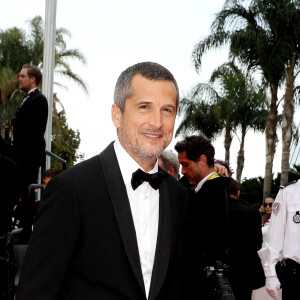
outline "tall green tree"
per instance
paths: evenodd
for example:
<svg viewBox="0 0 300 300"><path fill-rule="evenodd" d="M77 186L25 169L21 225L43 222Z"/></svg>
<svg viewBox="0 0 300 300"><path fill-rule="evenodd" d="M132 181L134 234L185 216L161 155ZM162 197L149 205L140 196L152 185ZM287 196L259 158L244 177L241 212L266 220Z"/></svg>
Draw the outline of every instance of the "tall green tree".
<svg viewBox="0 0 300 300"><path fill-rule="evenodd" d="M251 1L227 0L222 10L216 16L211 28L211 34L201 42L196 45L193 54L194 61L196 68L200 68L203 55L207 50L225 45L229 45L230 53L231 57L236 57L251 70L260 71L268 83L270 88L271 98L269 105L268 117L266 121L266 161L264 185L264 195L270 193L272 178L273 161L277 142L276 128L278 119L278 90L280 83L284 78L284 50L280 32L274 30L280 27L273 27L271 22L277 22L277 18L281 11L279 8L276 15L274 14L272 19L266 19L265 11L270 3L270 1L255 0ZM292 0L275 0L271 3L292 2Z"/></svg>
<svg viewBox="0 0 300 300"><path fill-rule="evenodd" d="M1 67L9 67L13 71L14 75L20 71L22 66L25 62L29 62L28 58L30 57L30 49L25 31L16 27L5 30L0 30L0 63Z"/></svg>
<svg viewBox="0 0 300 300"><path fill-rule="evenodd" d="M239 128L241 132L240 147L237 163L237 181L240 182L244 163L244 143L246 134L249 128L263 131L266 118L266 94L250 77L245 75L233 62L224 64L219 67L212 73L209 84L198 84L193 90L191 99L182 99L180 113L184 114L183 120L176 131L177 136L180 132L198 132L203 133L210 138L216 138L224 128L225 134L224 142L225 152L225 161L229 161L230 148L234 133L237 135Z"/></svg>
<svg viewBox="0 0 300 300"><path fill-rule="evenodd" d="M181 122L178 127L175 135L176 137L181 134L186 135L192 134L196 132L200 134L204 134L207 138L211 139L215 139L219 135L220 135L224 127L224 123L220 116L220 111L217 105L213 104L206 103L198 94L190 93L189 95L183 98L180 102L179 113L182 118Z"/></svg>
<svg viewBox="0 0 300 300"><path fill-rule="evenodd" d="M86 60L84 56L79 49L71 49L67 48L66 37L71 37L70 31L62 27L56 29L55 52L55 73L67 78L79 85L84 91L84 92L88 93L88 89L87 85L81 77L77 74L73 72L70 65L70 61L76 60L82 63L82 64L86 64ZM30 63L38 66L42 69L43 58L44 38L44 24L43 20L40 16L36 16L31 20L29 22L30 31L29 40L29 46L31 54L29 58ZM55 84L62 85L56 81Z"/></svg>
<svg viewBox="0 0 300 300"><path fill-rule="evenodd" d="M57 114L57 117L53 117L53 125L52 134L53 138L52 143L52 152L57 155L62 159L66 160L68 167L72 166L78 160L83 159L83 155L77 153L80 143L80 135L79 130L75 131L69 127L64 110ZM51 167L61 167L60 163L52 159Z"/></svg>
<svg viewBox="0 0 300 300"><path fill-rule="evenodd" d="M272 37L276 37L277 41L276 50L280 56L280 62L284 65L285 79L285 89L283 109L282 132L282 151L281 174L281 184L288 182L290 149L291 143L295 100L294 96L295 84L295 80L300 70L300 47L299 43L300 39L300 2L292 0L281 0L271 1L262 0L258 1L254 1L259 5L259 10L269 29Z"/></svg>

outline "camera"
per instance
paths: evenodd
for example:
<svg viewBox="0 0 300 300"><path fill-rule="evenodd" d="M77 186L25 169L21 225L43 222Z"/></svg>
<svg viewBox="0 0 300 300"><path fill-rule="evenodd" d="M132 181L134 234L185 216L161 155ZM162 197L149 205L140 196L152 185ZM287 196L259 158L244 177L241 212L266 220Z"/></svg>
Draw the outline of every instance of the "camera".
<svg viewBox="0 0 300 300"><path fill-rule="evenodd" d="M208 292L211 299L218 300L236 300L236 299L230 286L225 275L228 270L228 266L224 264L220 261L217 261L215 266L209 266L205 267L204 272L206 278L208 282Z"/></svg>

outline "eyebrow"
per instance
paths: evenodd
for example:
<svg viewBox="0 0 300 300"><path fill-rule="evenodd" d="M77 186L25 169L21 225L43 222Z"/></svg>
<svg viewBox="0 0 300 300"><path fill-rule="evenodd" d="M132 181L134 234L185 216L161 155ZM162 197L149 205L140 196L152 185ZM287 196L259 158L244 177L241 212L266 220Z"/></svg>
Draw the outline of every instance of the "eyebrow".
<svg viewBox="0 0 300 300"><path fill-rule="evenodd" d="M150 104L154 102L143 100L138 102L137 101L137 105L144 104Z"/></svg>

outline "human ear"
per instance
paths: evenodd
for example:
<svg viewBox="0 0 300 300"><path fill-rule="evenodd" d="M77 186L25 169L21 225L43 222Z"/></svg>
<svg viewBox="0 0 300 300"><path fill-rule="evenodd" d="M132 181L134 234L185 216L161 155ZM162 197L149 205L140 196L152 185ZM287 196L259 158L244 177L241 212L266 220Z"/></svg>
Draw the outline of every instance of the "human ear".
<svg viewBox="0 0 300 300"><path fill-rule="evenodd" d="M112 116L112 120L116 128L119 128L121 125L121 121L122 113L119 107L115 104L112 105L112 110L111 112Z"/></svg>
<svg viewBox="0 0 300 300"><path fill-rule="evenodd" d="M200 155L199 161L203 164L207 164L207 157L204 155Z"/></svg>

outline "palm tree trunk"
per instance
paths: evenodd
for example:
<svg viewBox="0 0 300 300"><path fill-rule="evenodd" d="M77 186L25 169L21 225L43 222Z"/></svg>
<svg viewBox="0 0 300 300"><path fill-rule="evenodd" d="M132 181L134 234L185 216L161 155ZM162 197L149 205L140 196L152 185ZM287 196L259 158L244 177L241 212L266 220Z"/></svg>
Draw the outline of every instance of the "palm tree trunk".
<svg viewBox="0 0 300 300"><path fill-rule="evenodd" d="M277 105L277 94L278 86L271 84L271 101L268 116L266 122L266 158L265 173L263 193L263 200L267 194L271 193L271 188L273 176L272 172L274 155L275 154L277 139L276 129L278 116Z"/></svg>
<svg viewBox="0 0 300 300"><path fill-rule="evenodd" d="M246 126L242 126L242 135L241 139L240 148L238 153L237 162L236 179L236 180L240 185L242 173L244 165L244 144L246 132Z"/></svg>
<svg viewBox="0 0 300 300"><path fill-rule="evenodd" d="M231 126L230 122L227 121L226 123L225 132L225 138L224 142L225 152L225 161L229 162L230 156L230 148L232 140L231 131Z"/></svg>
<svg viewBox="0 0 300 300"><path fill-rule="evenodd" d="M294 110L294 90L293 92L295 76L294 75L294 60L291 60L291 64L286 70L286 75L287 79L286 84L286 89L284 97L283 121L282 124L282 151L281 174L281 184L284 184L288 182L289 160L290 152L290 148L292 136L292 130Z"/></svg>

